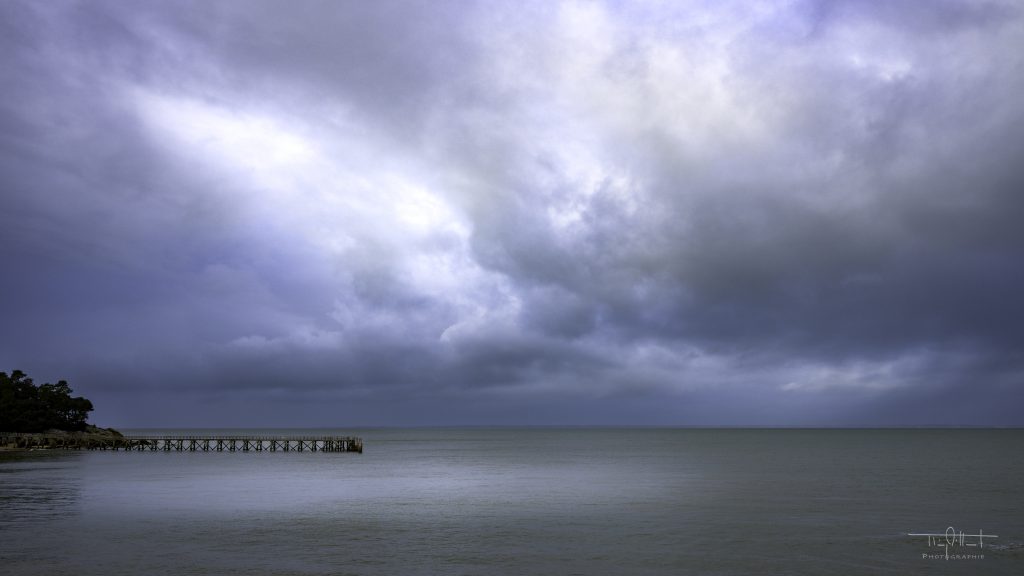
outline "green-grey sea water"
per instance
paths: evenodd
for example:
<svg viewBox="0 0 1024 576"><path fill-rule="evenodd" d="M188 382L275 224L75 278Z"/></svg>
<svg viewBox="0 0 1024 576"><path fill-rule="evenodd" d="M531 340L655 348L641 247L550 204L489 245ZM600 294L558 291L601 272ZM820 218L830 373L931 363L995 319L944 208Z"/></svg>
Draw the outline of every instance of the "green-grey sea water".
<svg viewBox="0 0 1024 576"><path fill-rule="evenodd" d="M364 437L365 454L61 452L0 454L0 573L11 575L367 574L372 575L467 574L493 575L882 574L1024 574L1024 430L588 429L501 429L292 430L300 434L356 434ZM943 548L906 533L944 533L950 527L969 536ZM984 548L966 546L978 532L999 537L984 539ZM948 549L952 559L935 558Z"/></svg>

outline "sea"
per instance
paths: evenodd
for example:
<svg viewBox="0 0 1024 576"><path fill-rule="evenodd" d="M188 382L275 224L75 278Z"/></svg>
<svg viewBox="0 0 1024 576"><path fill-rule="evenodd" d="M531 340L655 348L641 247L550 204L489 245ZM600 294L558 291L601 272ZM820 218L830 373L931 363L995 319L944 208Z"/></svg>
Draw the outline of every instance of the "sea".
<svg viewBox="0 0 1024 576"><path fill-rule="evenodd" d="M535 575L847 575L1024 574L1024 429L430 428L424 429L262 430L126 430L131 433L294 435L358 435L364 439L364 453L221 453L44 451L0 453L0 573L7 575Z"/></svg>

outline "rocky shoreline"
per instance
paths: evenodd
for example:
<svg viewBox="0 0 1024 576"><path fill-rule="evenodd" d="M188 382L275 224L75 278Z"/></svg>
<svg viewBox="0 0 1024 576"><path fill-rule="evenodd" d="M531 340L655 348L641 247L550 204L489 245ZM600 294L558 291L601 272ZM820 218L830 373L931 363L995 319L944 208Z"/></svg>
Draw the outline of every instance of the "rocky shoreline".
<svg viewBox="0 0 1024 576"><path fill-rule="evenodd" d="M38 433L6 433L0 432L0 451L8 452L46 449L47 443L60 444L69 440L73 440L85 443L123 437L120 432L112 428L103 428L88 424L84 431L69 431L53 429ZM35 446L32 448L25 448L25 446Z"/></svg>

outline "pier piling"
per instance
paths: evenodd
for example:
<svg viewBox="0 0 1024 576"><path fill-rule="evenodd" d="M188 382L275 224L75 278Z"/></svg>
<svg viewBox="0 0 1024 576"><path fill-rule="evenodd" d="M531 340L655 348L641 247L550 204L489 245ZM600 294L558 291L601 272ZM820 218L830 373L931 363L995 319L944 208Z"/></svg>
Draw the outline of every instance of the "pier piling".
<svg viewBox="0 0 1024 576"><path fill-rule="evenodd" d="M221 436L143 435L109 436L46 434L0 433L0 445L21 449L102 450L185 452L275 452L304 451L331 453L349 452L362 453L362 438L343 436Z"/></svg>

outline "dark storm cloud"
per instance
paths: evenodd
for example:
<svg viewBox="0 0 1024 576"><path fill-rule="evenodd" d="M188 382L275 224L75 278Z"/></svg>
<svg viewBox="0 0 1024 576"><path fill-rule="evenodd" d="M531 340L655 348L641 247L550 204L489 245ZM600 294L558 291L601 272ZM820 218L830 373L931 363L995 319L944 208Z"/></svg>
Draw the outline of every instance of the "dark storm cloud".
<svg viewBox="0 0 1024 576"><path fill-rule="evenodd" d="M1019 423L1024 368L1022 291L1024 110L1021 12L1010 4L981 2L904 3L810 2L752 8L739 2L666 6L564 2L509 6L465 3L195 3L190 5L8 2L0 10L2 66L10 86L0 98L0 223L5 331L0 340L0 361L43 379L68 378L100 405L102 416L130 424L303 423L488 423L540 422L822 424Z"/></svg>

